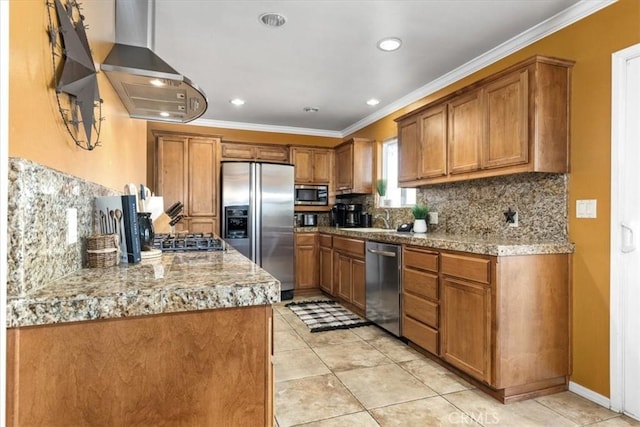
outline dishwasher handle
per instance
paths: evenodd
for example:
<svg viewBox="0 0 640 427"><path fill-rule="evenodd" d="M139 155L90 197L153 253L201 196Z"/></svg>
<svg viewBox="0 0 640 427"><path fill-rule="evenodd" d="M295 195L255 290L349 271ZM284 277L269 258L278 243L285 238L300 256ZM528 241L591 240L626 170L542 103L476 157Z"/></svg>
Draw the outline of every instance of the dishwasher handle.
<svg viewBox="0 0 640 427"><path fill-rule="evenodd" d="M391 257L395 257L398 255L394 252L381 250L371 249L367 249L370 253L382 256Z"/></svg>

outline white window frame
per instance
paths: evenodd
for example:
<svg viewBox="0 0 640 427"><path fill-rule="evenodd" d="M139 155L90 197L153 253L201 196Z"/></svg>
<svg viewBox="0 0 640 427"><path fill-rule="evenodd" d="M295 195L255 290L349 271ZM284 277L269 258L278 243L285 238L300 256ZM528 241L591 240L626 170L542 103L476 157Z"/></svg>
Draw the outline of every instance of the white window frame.
<svg viewBox="0 0 640 427"><path fill-rule="evenodd" d="M387 178L387 195L383 198L379 198L378 203L379 207L390 208L400 208L413 206L416 202L416 188L398 188L397 176L398 174L398 166L397 137L392 137L382 141L380 150L381 158L381 174L380 178ZM396 146L395 155L391 161L387 160L389 147L394 145ZM385 203L385 200L390 201ZM391 179L389 177L391 173Z"/></svg>

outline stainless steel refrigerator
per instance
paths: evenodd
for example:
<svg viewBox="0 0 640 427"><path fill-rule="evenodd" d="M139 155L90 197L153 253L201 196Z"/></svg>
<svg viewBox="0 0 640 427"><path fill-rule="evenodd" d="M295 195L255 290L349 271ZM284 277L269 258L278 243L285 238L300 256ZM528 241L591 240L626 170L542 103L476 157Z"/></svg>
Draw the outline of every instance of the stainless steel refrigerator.
<svg viewBox="0 0 640 427"><path fill-rule="evenodd" d="M291 298L294 286L294 236L293 232L294 208L294 167L289 165L248 162L222 162L221 167L222 233L225 240L234 248L260 266L280 281L283 299Z"/></svg>

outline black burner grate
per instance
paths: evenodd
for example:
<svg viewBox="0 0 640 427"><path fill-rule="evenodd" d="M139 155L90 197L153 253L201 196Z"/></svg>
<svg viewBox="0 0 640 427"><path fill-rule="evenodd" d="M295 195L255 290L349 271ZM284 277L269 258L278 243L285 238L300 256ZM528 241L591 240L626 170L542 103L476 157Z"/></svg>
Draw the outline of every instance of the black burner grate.
<svg viewBox="0 0 640 427"><path fill-rule="evenodd" d="M218 251L225 250L225 244L221 239L210 233L184 233L172 234L160 233L155 235L154 240L154 248L162 250L164 252L176 252L199 251Z"/></svg>

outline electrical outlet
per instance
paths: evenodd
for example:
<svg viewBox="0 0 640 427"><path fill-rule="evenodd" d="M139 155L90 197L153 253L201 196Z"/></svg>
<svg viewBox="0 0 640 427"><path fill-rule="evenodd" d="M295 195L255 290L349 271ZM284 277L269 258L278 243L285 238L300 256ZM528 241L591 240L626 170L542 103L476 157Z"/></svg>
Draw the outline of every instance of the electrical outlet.
<svg viewBox="0 0 640 427"><path fill-rule="evenodd" d="M438 224L438 212L430 212L429 215L429 224Z"/></svg>
<svg viewBox="0 0 640 427"><path fill-rule="evenodd" d="M519 225L519 221L518 214L516 211L513 216L513 222L509 222L508 225L511 227L518 227Z"/></svg>
<svg viewBox="0 0 640 427"><path fill-rule="evenodd" d="M78 241L77 210L76 208L68 208L66 211L66 241L67 245L75 244Z"/></svg>
<svg viewBox="0 0 640 427"><path fill-rule="evenodd" d="M597 218L597 199L588 199L586 200L576 200L576 218Z"/></svg>

